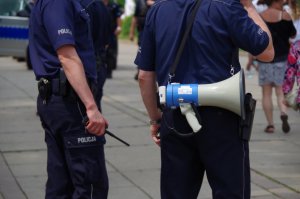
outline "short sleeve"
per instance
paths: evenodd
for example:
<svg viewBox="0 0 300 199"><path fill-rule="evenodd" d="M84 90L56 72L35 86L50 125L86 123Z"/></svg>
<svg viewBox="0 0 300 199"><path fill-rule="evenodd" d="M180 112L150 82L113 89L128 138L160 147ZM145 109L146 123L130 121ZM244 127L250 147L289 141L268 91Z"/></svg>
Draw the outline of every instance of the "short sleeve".
<svg viewBox="0 0 300 199"><path fill-rule="evenodd" d="M248 17L248 13L247 12L238 1L237 3L236 3L232 5L231 14L229 21L228 26L232 39L237 46L242 49L249 52L254 56L258 55L264 51L267 47L269 43L269 38L268 34L259 27L252 19Z"/></svg>
<svg viewBox="0 0 300 199"><path fill-rule="evenodd" d="M73 34L74 26L74 22L73 21L74 17L72 7L72 3L71 5L70 1L64 0L65 1L59 0L52 0L47 4L43 12L43 23L45 27L52 45L56 50L62 46L67 44L71 44L73 45L75 44Z"/></svg>
<svg viewBox="0 0 300 199"><path fill-rule="evenodd" d="M117 4L116 3L115 13L117 18L121 17L122 13L123 14L121 9L119 5Z"/></svg>
<svg viewBox="0 0 300 199"><path fill-rule="evenodd" d="M132 15L136 17L139 16L140 4L139 0L136 0L135 2L135 6L134 15Z"/></svg>
<svg viewBox="0 0 300 199"><path fill-rule="evenodd" d="M154 30L153 24L149 19L151 18L147 18L146 21L145 27L144 27L141 46L139 48L136 58L134 62L138 67L140 69L147 71L154 71L155 69L155 52L156 54L155 47L155 38L153 28Z"/></svg>

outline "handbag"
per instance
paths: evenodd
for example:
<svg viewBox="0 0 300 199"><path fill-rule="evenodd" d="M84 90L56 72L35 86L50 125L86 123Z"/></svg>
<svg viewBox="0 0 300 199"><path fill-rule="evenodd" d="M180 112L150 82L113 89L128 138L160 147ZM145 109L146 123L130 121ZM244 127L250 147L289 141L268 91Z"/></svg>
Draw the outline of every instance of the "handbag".
<svg viewBox="0 0 300 199"><path fill-rule="evenodd" d="M285 99L287 103L287 105L297 111L298 110L297 101L296 101L299 89L299 85L298 85L296 80L295 79L294 84L292 90L287 94L285 95Z"/></svg>

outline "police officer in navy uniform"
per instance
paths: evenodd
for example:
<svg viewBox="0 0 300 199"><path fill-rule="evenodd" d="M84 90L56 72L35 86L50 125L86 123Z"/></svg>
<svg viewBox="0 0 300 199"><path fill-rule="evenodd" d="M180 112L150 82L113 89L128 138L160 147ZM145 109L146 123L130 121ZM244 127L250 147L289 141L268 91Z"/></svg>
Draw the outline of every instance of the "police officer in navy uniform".
<svg viewBox="0 0 300 199"><path fill-rule="evenodd" d="M30 17L30 14L32 9L34 5L34 0L31 0L27 2L24 8L24 9L21 10L16 13L16 16L25 17Z"/></svg>
<svg viewBox="0 0 300 199"><path fill-rule="evenodd" d="M108 123L99 111L94 98L97 79L96 63L90 30L89 16L84 8L78 0L37 0L31 14L30 23L30 53L32 60L33 68L38 84L39 93L37 101L38 112L43 127L45 131L45 140L47 147L47 169L48 177L46 187L46 199L70 198L74 199L83 198L93 198L106 199L108 192L108 180L104 154L104 145L105 141L103 136Z"/></svg>
<svg viewBox="0 0 300 199"><path fill-rule="evenodd" d="M147 12L152 5L154 4L154 0L136 0L135 5L135 9L134 13L132 17L129 35L129 38L132 42L134 39L134 37L136 29L137 29L138 33L138 37L137 41L138 43L138 47L140 48L143 35L143 33L145 22ZM135 80L139 79L138 78L138 69L137 72L134 77Z"/></svg>
<svg viewBox="0 0 300 199"><path fill-rule="evenodd" d="M138 35L138 46L142 45L141 44L144 26L147 12L152 5L154 4L154 0L137 0L135 4L135 10L132 19L131 23L129 36L130 40L134 40L135 30L137 27Z"/></svg>
<svg viewBox="0 0 300 199"><path fill-rule="evenodd" d="M82 0L81 2L84 6L89 14L91 22L90 25L92 36L94 51L96 57L97 75L97 96L96 101L99 105L101 111L101 101L103 94L103 89L105 82L107 74L107 50L110 42L111 32L111 17L109 12L103 2L99 0L95 1L87 0Z"/></svg>
<svg viewBox="0 0 300 199"><path fill-rule="evenodd" d="M102 0L103 2L106 6L109 11L111 18L111 32L110 43L107 50L107 78L111 79L113 70L117 69L117 65L118 47L118 36L121 32L122 29L121 26L122 25L121 16L124 13L118 3L114 2L114 0Z"/></svg>
<svg viewBox="0 0 300 199"><path fill-rule="evenodd" d="M195 4L195 0L159 0L148 10L141 49L138 53L135 62L140 69L139 82L142 97L150 119L150 129L153 141L161 146L161 199L196 199L202 183L205 172L212 190L212 199L250 199L250 174L248 140L240 138L240 117L233 112L217 107L196 107L201 119L202 129L192 136L179 136L177 132L190 133L190 128L181 113L165 108L162 113L157 109L156 92L156 79L159 86L167 85L169 77L169 71L172 64L190 11ZM231 71L238 72L241 68L239 64L237 52L238 48L248 51L260 60L269 61L273 59L274 55L272 40L269 30L256 11L250 0L220 0L216 1L202 0L200 7L197 12L195 20L172 81L184 84L207 84L222 81L232 76Z"/></svg>

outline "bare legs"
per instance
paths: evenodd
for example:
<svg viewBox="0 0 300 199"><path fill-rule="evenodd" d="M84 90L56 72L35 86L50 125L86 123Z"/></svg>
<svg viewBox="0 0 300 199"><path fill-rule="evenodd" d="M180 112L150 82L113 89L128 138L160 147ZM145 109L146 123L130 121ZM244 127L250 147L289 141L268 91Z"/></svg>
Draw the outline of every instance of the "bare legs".
<svg viewBox="0 0 300 199"><path fill-rule="evenodd" d="M270 85L263 85L262 88L262 94L263 94L262 99L262 103L263 109L269 126L270 125L274 125L273 118L273 110L272 93L272 86Z"/></svg>
<svg viewBox="0 0 300 199"><path fill-rule="evenodd" d="M267 129L266 127L265 132L272 133L274 130L273 110L272 93L273 85L263 85L262 88L262 95L263 93L262 100L262 104L263 108L268 124ZM281 117L280 117L282 121L282 129L285 133L289 132L290 128L288 123L287 120L288 118L286 114L287 108L285 104L283 102L284 97L281 86L275 86L275 92L277 100L277 104L281 113Z"/></svg>
<svg viewBox="0 0 300 199"><path fill-rule="evenodd" d="M283 103L284 97L283 91L282 90L282 86L276 86L275 89L275 91L277 99L277 103L280 111L281 111L281 115L282 115L286 114L287 110L287 108L285 104Z"/></svg>

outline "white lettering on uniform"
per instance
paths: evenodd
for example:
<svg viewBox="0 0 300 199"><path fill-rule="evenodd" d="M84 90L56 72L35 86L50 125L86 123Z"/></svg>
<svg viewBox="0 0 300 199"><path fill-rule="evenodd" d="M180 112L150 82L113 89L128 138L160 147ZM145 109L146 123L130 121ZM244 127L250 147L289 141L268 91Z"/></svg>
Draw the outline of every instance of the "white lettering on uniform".
<svg viewBox="0 0 300 199"><path fill-rule="evenodd" d="M64 28L59 30L58 31L58 35L67 34L68 34L72 35L72 31L70 29Z"/></svg>
<svg viewBox="0 0 300 199"><path fill-rule="evenodd" d="M96 140L96 136L93 136L89 137L82 137L78 138L77 142L78 140L78 144L83 143L89 143L97 141Z"/></svg>
<svg viewBox="0 0 300 199"><path fill-rule="evenodd" d="M262 35L264 31L260 28L259 29L257 33L260 35Z"/></svg>

